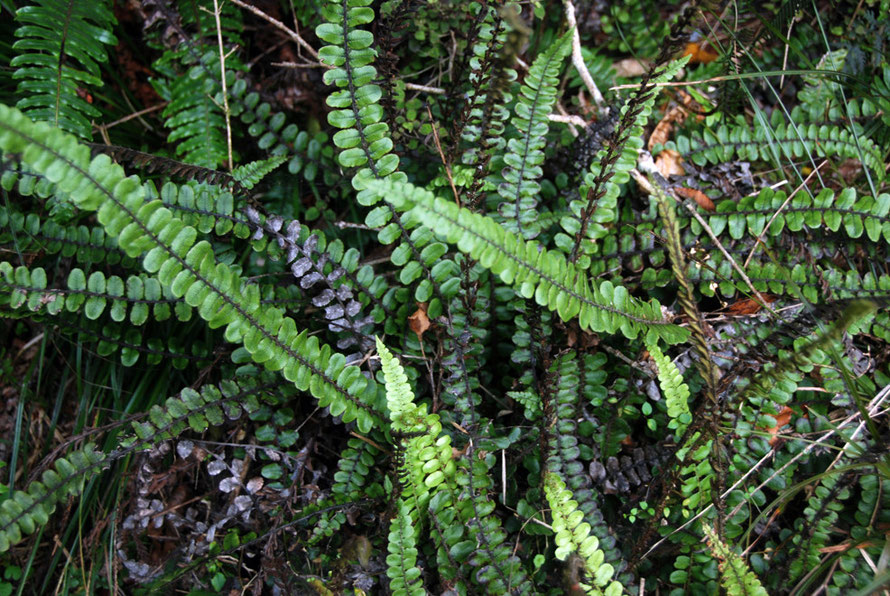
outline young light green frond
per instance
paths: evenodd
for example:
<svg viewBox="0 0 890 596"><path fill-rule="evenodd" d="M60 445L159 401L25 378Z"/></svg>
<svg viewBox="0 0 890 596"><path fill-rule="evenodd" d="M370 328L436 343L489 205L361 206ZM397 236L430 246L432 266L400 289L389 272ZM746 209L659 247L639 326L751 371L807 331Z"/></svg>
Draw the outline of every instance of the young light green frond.
<svg viewBox="0 0 890 596"><path fill-rule="evenodd" d="M414 396L405 373L398 359L390 352L379 338L375 338L378 353L380 358L385 380L386 387L387 403L394 430L405 432L413 431L413 424L408 421L418 408L414 403Z"/></svg>
<svg viewBox="0 0 890 596"><path fill-rule="evenodd" d="M528 239L536 237L541 229L537 208L540 186L536 180L542 176L541 166L545 157L543 151L549 126L548 116L557 98L558 77L564 60L570 50L573 31L568 31L545 51L536 58L525 79L515 107L515 116L512 121L520 133L520 138L511 138L507 144L507 151L504 157L505 166L501 173L503 180L498 186L498 192L504 201L498 210L506 220L505 224L507 229Z"/></svg>
<svg viewBox="0 0 890 596"><path fill-rule="evenodd" d="M277 155L267 159L251 162L238 167L232 170L232 177L248 190L257 185L262 179L289 159L289 156L281 155Z"/></svg>
<svg viewBox="0 0 890 596"><path fill-rule="evenodd" d="M662 352L657 343L646 341L646 348L657 365L659 385L666 401L668 416L672 419L669 428L674 428L676 436L680 436L691 421L691 415L688 404L690 393L689 389L673 361Z"/></svg>
<svg viewBox="0 0 890 596"><path fill-rule="evenodd" d="M708 544L714 557L720 561L719 566L721 573L721 584L729 596L768 596L767 591L763 587L755 573L750 569L745 560L726 544L721 541L714 530L714 529L704 523L702 527L708 541Z"/></svg>
<svg viewBox="0 0 890 596"><path fill-rule="evenodd" d="M663 320L660 306L657 301L642 302L628 295L627 290L608 281L591 284L585 272L569 262L561 252L546 249L534 241L526 241L505 229L492 219L459 207L452 202L437 198L430 192L407 183L383 181L369 184L369 189L388 201L398 210L410 210L411 215L435 231L438 236L453 244L514 287L519 294L528 299L534 297L538 304L558 313L561 319L568 321L577 317L582 328L600 332L621 333L630 338L650 332L672 344L684 341L687 336L686 331Z"/></svg>
<svg viewBox="0 0 890 596"><path fill-rule="evenodd" d="M590 524L582 522L583 514L578 508L577 502L572 499L572 493L556 473L548 472L544 474L544 491L551 510L553 521L552 527L556 535L554 539L556 546L555 556L561 560L566 560L572 552L577 552L584 562L587 576L592 580L592 585L580 584L586 593L592 595L616 596L624 593L623 587L619 582L612 580L614 569L610 563L604 561L604 553L599 547L599 540L590 533Z"/></svg>

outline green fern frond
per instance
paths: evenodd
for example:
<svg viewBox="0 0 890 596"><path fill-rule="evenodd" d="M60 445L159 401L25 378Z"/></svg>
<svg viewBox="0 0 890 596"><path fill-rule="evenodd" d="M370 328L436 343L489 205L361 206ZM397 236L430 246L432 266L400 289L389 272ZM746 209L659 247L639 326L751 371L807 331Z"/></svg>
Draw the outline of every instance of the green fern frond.
<svg viewBox="0 0 890 596"><path fill-rule="evenodd" d="M116 236L122 249L132 257L143 255L143 265L148 272L155 273L162 285L169 285L174 297L183 297L213 328L226 327L226 340L244 343L255 362L263 364L270 370L279 370L301 390L308 390L319 399L319 403L347 422L355 420L364 432L382 421L376 411L377 384L363 376L356 366L346 366L345 358L303 331L299 333L294 322L276 308L260 308L259 288L246 282L230 267L217 261L208 241L197 242L197 230L178 221L159 199L145 204L143 186L136 177L124 178L122 169L103 154L90 161L88 148L78 144L75 139L45 124L34 124L16 110L0 105L0 150L20 155L30 168L46 177L70 195L80 209L97 211L98 219L109 235Z"/></svg>
<svg viewBox="0 0 890 596"><path fill-rule="evenodd" d="M509 139L503 159L505 166L501 173L503 180L498 186L498 192L504 201L498 210L505 218L506 230L520 234L527 239L535 238L540 232L539 215L536 209L541 186L535 181L542 176L541 164L544 160L544 148L549 127L548 115L557 98L558 77L564 60L570 50L573 31L569 31L556 41L534 61L524 81L515 108L516 117L512 120L521 137Z"/></svg>
<svg viewBox="0 0 890 596"><path fill-rule="evenodd" d="M479 32L477 42L473 45L469 65L469 98L461 116L466 119L466 124L460 132L460 145L464 150L461 156L462 163L468 166L475 166L474 181L468 198L472 204L482 184L482 179L492 152L503 148L506 124L510 117L510 111L504 106L513 99L509 88L517 73L500 55L506 42L507 35L504 24L495 7L487 7Z"/></svg>
<svg viewBox="0 0 890 596"><path fill-rule="evenodd" d="M348 188L348 181L343 178L333 156L333 149L326 134L321 132L311 135L305 130L300 131L296 124L287 122L288 118L283 111L275 111L270 103L260 100L260 94L256 91L248 91L248 81L243 77L238 79L229 88L229 104L231 116L240 119L247 127L247 133L255 138L258 148L273 156L287 156L287 169L290 174L299 174L314 187L317 178L327 186L334 188ZM221 104L221 95L216 101Z"/></svg>
<svg viewBox="0 0 890 596"><path fill-rule="evenodd" d="M372 0L329 0L321 9L326 22L316 27L316 34L329 44L319 51L320 60L333 68L324 73L324 81L340 89L327 96L327 104L333 109L328 115L329 124L340 130L333 136L334 144L341 150L337 158L343 167L359 168L352 178L352 187L359 191L356 200L362 205L373 206L380 202L381 196L367 190L370 185L381 180L406 181L406 174L398 171L399 157L393 151L393 142L380 104L382 89L372 82L378 73L372 63L376 54L370 47L374 39L372 33L357 27L373 22L374 12L369 6ZM411 225L401 221L399 214L387 203L375 207L365 217L367 227L380 229L377 239L385 245L400 239L401 243L392 253L393 263L402 268L399 278L405 286L420 280L415 292L415 301L430 302L428 312L432 318L440 315L454 292L444 292L440 286L453 271L453 263L441 259L445 251L440 243L430 243L434 235L421 227L408 236Z"/></svg>
<svg viewBox="0 0 890 596"><path fill-rule="evenodd" d="M598 539L600 548L615 569L615 580L628 587L633 580L633 576L625 571L627 565L617 544L616 538L607 524L600 510L595 490L591 490L589 474L582 461L578 438L578 425L579 403L602 403L608 394L604 385L606 374L602 367L607 362L604 354L591 355L585 354L577 358L573 352L559 355L551 367L550 373L554 376L552 391L541 391L548 398L545 409L548 413L547 425L543 432L547 442L546 470L555 474L567 485L578 508L583 514L583 520L590 528L591 534Z"/></svg>
<svg viewBox="0 0 890 596"><path fill-rule="evenodd" d="M729 596L768 596L768 592L764 589L756 575L751 570L741 556L736 553L727 545L720 540L713 528L704 523L702 527L707 538L709 546L714 557L720 561L721 583Z"/></svg>
<svg viewBox="0 0 890 596"><path fill-rule="evenodd" d="M815 121L826 114L831 103L838 103L839 96L837 94L841 86L838 82L829 80L824 74L817 75L805 74L801 77L805 84L797 94L802 103L802 108L808 112L810 119ZM827 52L820 58L816 66L817 71L829 71L842 72L848 51L845 47L839 49Z"/></svg>
<svg viewBox="0 0 890 596"><path fill-rule="evenodd" d="M811 156L823 158L862 158L863 164L873 172L878 183L883 180L884 172L882 149L870 139L833 124L807 123L805 118L798 108L791 113L792 120L801 124L791 125L783 121L775 121L770 128L756 120L753 128L743 121L732 126L722 125L713 130L705 130L690 136L678 135L674 145L668 144L669 148L675 148L687 159L699 166L722 163L736 159L775 163L776 159L795 160Z"/></svg>
<svg viewBox="0 0 890 596"><path fill-rule="evenodd" d="M748 391L756 393L768 393L771 385L779 380L786 373L806 365L813 354L822 349L827 347L840 340L848 328L856 323L862 318L871 314L878 307L875 302L867 300L853 300L843 311L838 319L826 330L813 339L791 353L785 358L777 362L774 366L757 376L753 381Z"/></svg>
<svg viewBox="0 0 890 596"><path fill-rule="evenodd" d="M646 348L657 366L659 385L666 402L668 415L671 419L669 428L675 429L676 436L681 436L692 419L688 404L690 393L689 388L683 380L682 376L672 361L664 354L656 343L646 342Z"/></svg>
<svg viewBox="0 0 890 596"><path fill-rule="evenodd" d="M157 84L162 96L169 101L162 114L165 119L165 127L169 129L168 142L175 145L175 154L188 163L210 168L216 168L227 160L227 148L225 136L226 124L221 107L213 100L221 85L218 79L219 54L217 49L208 49L201 55L187 51L169 52L154 67L167 74L166 86ZM182 60L181 66L169 64ZM184 68L186 72L178 72L179 68ZM234 83L233 73L226 73L231 77Z"/></svg>
<svg viewBox="0 0 890 596"><path fill-rule="evenodd" d="M86 3L75 0L35 0L34 4L18 8L15 19L24 24L15 32L18 39L12 47L20 52L10 63L16 70L12 78L19 79L18 94L22 98L16 105L33 119L47 121L84 139L92 137L90 118L98 118L101 114L98 109L81 97L78 92L79 87L103 87L99 66L109 61L105 45L114 45L118 42L110 30L116 21L107 0L98 0Z"/></svg>
<svg viewBox="0 0 890 596"><path fill-rule="evenodd" d="M255 186L266 176L288 160L287 156L278 155L262 160L251 162L235 168L232 172L233 178L241 184L245 189L251 189Z"/></svg>
<svg viewBox="0 0 890 596"><path fill-rule="evenodd" d="M548 471L544 475L544 491L551 510L556 547L555 556L564 562L572 552L577 552L583 560L590 585L586 583L580 584L587 594L594 595L616 596L624 593L623 586L617 581L613 581L614 568L610 563L604 561L604 553L599 547L599 540L590 533L590 525L582 521L583 513L578 508L577 502L573 500L571 492L557 474Z"/></svg>
<svg viewBox="0 0 890 596"><path fill-rule="evenodd" d="M642 302L628 295L626 288L605 281L592 286L585 272L570 264L562 253L545 249L534 241L526 241L509 232L493 220L436 197L428 191L408 184L386 181L370 183L368 188L401 210L435 230L437 235L457 245L459 249L499 276L506 283L514 286L519 294L528 299L534 297L539 304L557 312L564 321L578 317L582 328L613 333L620 331L629 338L651 332L672 344L684 341L687 332L663 320L658 301Z"/></svg>
<svg viewBox="0 0 890 596"><path fill-rule="evenodd" d="M569 205L571 212L559 221L565 233L557 234L556 243L561 249L571 255L573 261L584 270L590 266L590 255L595 249L596 241L608 235L610 229L605 226L617 219L617 198L621 191L621 185L629 180L631 171L636 165L639 151L643 146L643 129L648 121L660 87L655 85L672 80L689 60L688 56L672 62L648 82L645 89L638 92L638 96L623 106L619 116L621 123L615 133L621 136L616 147L608 146L597 153L579 191L580 198L572 201Z"/></svg>
<svg viewBox="0 0 890 596"><path fill-rule="evenodd" d="M418 553L412 517L412 508L403 501L400 501L397 512L390 525L387 547L389 553L386 558L387 566L387 575L390 579L390 589L395 596L423 596L427 593L420 580L421 570L417 565L417 557Z"/></svg>
<svg viewBox="0 0 890 596"><path fill-rule="evenodd" d="M89 276L80 268L73 268L68 274L67 289L47 288L47 277L43 268L38 267L31 270L23 266L13 268L8 262L0 262L0 285L3 293L9 292L9 307L15 309L25 306L32 312L45 312L51 316L64 312L70 313L82 311L87 320L97 320L105 311L114 322L126 321L135 326L144 325L149 318L150 307L154 307L154 318L159 321L169 317L169 305L177 301L162 298L162 288L156 279L143 275L132 275L124 279L118 276L106 276L100 271L94 271ZM168 306L165 312L160 305Z"/></svg>
<svg viewBox="0 0 890 596"><path fill-rule="evenodd" d="M347 447L341 451L334 478L335 482L331 488L332 497L329 501L344 503L356 501L364 497L374 498L383 496L383 488L378 481L368 484L368 476L375 463L375 457L379 454L378 450L367 442L353 437L347 443ZM316 525L308 542L314 544L323 539L331 536L341 528L347 521L346 514L341 511L323 513Z"/></svg>
<svg viewBox="0 0 890 596"><path fill-rule="evenodd" d="M93 444L89 443L81 449L71 452L55 461L53 467L44 471L40 480L31 482L26 491L12 491L0 504L0 553L6 552L13 545L21 541L24 535L35 533L37 528L45 526L56 507L63 499L80 494L89 474L95 473L103 464L107 456Z"/></svg>
<svg viewBox="0 0 890 596"><path fill-rule="evenodd" d="M206 432L209 427L222 425L226 420L236 420L244 413L251 414L261 408L261 400L270 401L265 395L271 389L281 392L283 384L265 376L252 377L244 375L235 380L224 380L216 384L206 384L198 390L186 388L166 400L163 405L155 405L151 408L147 420L133 422L133 436L124 438L121 443L125 448L148 449L162 441L177 437L189 429L197 433Z"/></svg>
<svg viewBox="0 0 890 596"><path fill-rule="evenodd" d="M326 65L334 67L324 73L324 82L340 89L328 96L327 103L333 110L328 117L330 124L341 130L334 135L334 142L341 150L338 160L345 167L361 167L353 179L353 186L361 191L369 180L388 177L398 169L399 157L392 152L393 144L388 134L388 125L382 121L383 111L379 104L382 92L379 86L372 83L377 73L372 63L376 54L371 47L374 40L372 33L357 27L373 23L374 13L369 6L372 0L329 0L322 6L322 14L326 21L315 29L318 37L329 44L320 49L319 57Z"/></svg>

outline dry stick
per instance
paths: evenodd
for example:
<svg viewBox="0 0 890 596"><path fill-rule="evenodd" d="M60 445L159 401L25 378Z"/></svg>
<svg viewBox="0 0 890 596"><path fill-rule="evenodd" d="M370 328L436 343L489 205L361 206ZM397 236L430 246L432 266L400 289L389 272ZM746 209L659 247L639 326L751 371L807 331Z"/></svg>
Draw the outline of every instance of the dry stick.
<svg viewBox="0 0 890 596"><path fill-rule="evenodd" d="M817 166L797 188L796 187L779 208L772 216L756 240L756 241L744 263L746 269L757 250L762 243L762 239L775 219L799 191L807 185L811 179L828 161L825 160Z"/></svg>
<svg viewBox="0 0 890 596"><path fill-rule="evenodd" d="M317 61L319 58L318 53L313 47L300 37L300 35L279 21L268 15L259 9L246 3L241 0L230 0L236 5L251 12L255 15L271 24L278 29L286 33L289 37L313 56Z"/></svg>
<svg viewBox="0 0 890 596"><path fill-rule="evenodd" d="M587 128L587 122L580 116L568 114L548 114L548 120L568 124L571 126L578 126L583 128ZM575 133L576 137L577 133Z"/></svg>
<svg viewBox="0 0 890 596"><path fill-rule="evenodd" d="M306 63L284 62L272 62L271 64L272 66L295 69L306 68L332 68L331 66L321 63Z"/></svg>
<svg viewBox="0 0 890 596"><path fill-rule="evenodd" d="M573 29L572 48L572 62L575 68L591 95L595 103L599 106L603 105L604 99L585 64L581 49L580 38L575 13L575 8L571 0L564 0L564 4L566 13L566 17L569 27Z"/></svg>
<svg viewBox="0 0 890 596"><path fill-rule="evenodd" d="M411 83L406 82L405 85L406 89L425 92L433 94L445 94L446 90L443 88L430 86Z"/></svg>
<svg viewBox="0 0 890 596"><path fill-rule="evenodd" d="M445 169L447 177L455 198L456 204L461 208L461 204L456 187L454 183L450 167L446 160L444 153L441 146L437 130L437 125L432 116L430 108L427 105L427 112L432 125L432 130L436 147Z"/></svg>
<svg viewBox="0 0 890 596"><path fill-rule="evenodd" d="M94 124L92 128L96 129L105 128L106 130L118 125L152 112L162 109L167 106L169 102L164 101L159 104L144 109L107 124L101 125Z"/></svg>
<svg viewBox="0 0 890 596"><path fill-rule="evenodd" d="M692 206L681 200L671 193L677 201L684 206L699 223L731 265L742 278L762 306L774 316L778 317L778 315L755 287L747 275L726 250L709 225ZM650 194L654 194L654 189L648 178L635 168L630 173L645 191ZM638 163L640 168L649 173L659 173L647 152L648 161L640 159Z"/></svg>
<svg viewBox="0 0 890 596"><path fill-rule="evenodd" d="M214 15L216 23L220 58L222 91L224 112L226 124L228 167L229 171L233 171L233 155L230 116L230 111L227 98L227 88L225 64L225 60L226 56L224 50L221 28L220 15L220 10L218 0L214 0Z"/></svg>
<svg viewBox="0 0 890 596"><path fill-rule="evenodd" d="M731 265L741 277L763 307L773 315L778 317L778 315L755 287L743 269L738 265L733 257L728 253L707 222L701 217L693 206L682 200L683 205L700 224L721 252Z"/></svg>

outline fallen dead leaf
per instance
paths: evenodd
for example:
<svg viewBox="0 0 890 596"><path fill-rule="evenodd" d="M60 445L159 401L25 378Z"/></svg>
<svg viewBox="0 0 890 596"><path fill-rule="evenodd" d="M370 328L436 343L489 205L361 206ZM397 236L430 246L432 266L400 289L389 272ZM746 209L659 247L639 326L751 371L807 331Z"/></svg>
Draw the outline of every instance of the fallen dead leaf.
<svg viewBox="0 0 890 596"><path fill-rule="evenodd" d="M665 179L669 179L671 175L681 176L686 174L681 164L682 160L681 156L676 150L666 149L659 153L655 160L655 165L659 172Z"/></svg>
<svg viewBox="0 0 890 596"><path fill-rule="evenodd" d="M760 311L762 307L760 303L754 299L750 298L746 298L737 301L728 307L725 311L729 314L741 316L746 315L753 315ZM761 293L762 298L769 303L774 302L778 297L769 294Z"/></svg>
<svg viewBox="0 0 890 596"><path fill-rule="evenodd" d="M784 426L789 425L793 411L789 406L784 406L780 412L774 416L777 425L766 430L771 436L769 443L771 446L776 444L779 439L778 434L780 429Z"/></svg>
<svg viewBox="0 0 890 596"><path fill-rule="evenodd" d="M409 328L416 333L419 339L421 339L424 333L431 325L427 313L427 303L418 303L418 309L413 314L408 317Z"/></svg>
<svg viewBox="0 0 890 596"><path fill-rule="evenodd" d="M674 192L682 198L694 200L699 206L707 211L712 212L715 210L715 206L712 200L704 193L696 189L681 187L675 187Z"/></svg>
<svg viewBox="0 0 890 596"><path fill-rule="evenodd" d="M628 78L638 77L643 75L649 70L649 64L643 61L632 58L626 58L613 63L612 67L616 70L616 76Z"/></svg>
<svg viewBox="0 0 890 596"><path fill-rule="evenodd" d="M707 64L719 58L719 54L712 49L708 44L697 42L690 42L686 44L683 56L690 56L689 64Z"/></svg>
<svg viewBox="0 0 890 596"><path fill-rule="evenodd" d="M684 107L677 105L668 110L656 126L649 138L647 148L651 151L656 144L664 144L668 141L673 128L674 123L681 124L686 118L687 112Z"/></svg>

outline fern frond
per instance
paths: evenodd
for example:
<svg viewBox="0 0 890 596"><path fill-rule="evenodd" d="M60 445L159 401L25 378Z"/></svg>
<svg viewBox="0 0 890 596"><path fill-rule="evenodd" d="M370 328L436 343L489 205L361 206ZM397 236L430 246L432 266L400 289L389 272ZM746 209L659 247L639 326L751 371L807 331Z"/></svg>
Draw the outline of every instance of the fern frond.
<svg viewBox="0 0 890 596"><path fill-rule="evenodd" d="M327 98L327 104L334 109L328 116L330 124L341 130L334 136L334 142L342 150L337 158L343 167L364 167L354 176L353 185L360 191L368 180L386 177L396 171L399 161L398 156L391 153L393 144L388 135L388 126L381 121L383 114L379 102L382 92L379 86L370 82L376 77L376 70L372 64L375 54L372 48L373 34L357 27L371 23L375 19L370 0L328 0L321 9L326 22L316 28L317 37L330 44L320 49L319 58L333 69L324 72L325 83L340 88Z"/></svg>
<svg viewBox="0 0 890 596"><path fill-rule="evenodd" d="M221 85L214 74L218 68L219 55L217 50L208 50L201 54L184 51L167 54L155 64L156 68L167 74L167 89L161 89L162 94L169 102L162 114L165 119L165 127L169 129L168 142L175 145L175 154L185 161L199 166L215 169L227 160L227 149L225 135L226 124L221 108L213 99ZM182 66L187 72L178 72L166 63L182 60Z"/></svg>
<svg viewBox="0 0 890 596"><path fill-rule="evenodd" d="M396 594L424 594L422 584L417 581L420 575L420 569L416 567L416 539L419 534L420 517L426 515L432 491L454 476L455 470L449 436L442 433L442 427L437 414L427 414L427 406L414 404L414 396L403 367L378 337L376 342L385 380L387 403L394 432L403 434L399 447L403 458L399 471L402 484L396 518L392 521L389 545L388 574L393 580L392 588Z"/></svg>
<svg viewBox="0 0 890 596"><path fill-rule="evenodd" d="M356 438L351 438L347 443L347 447L341 452L334 478L335 482L331 488L332 497L333 501L344 502L354 501L366 496L371 498L382 496L383 490L379 483L375 482L371 486L367 486L368 476L375 461L375 456L380 452L367 442ZM313 531L312 537L308 540L310 544L314 543L335 533L346 521L346 516L341 510L327 514L323 514Z"/></svg>
<svg viewBox="0 0 890 596"><path fill-rule="evenodd" d="M751 570L741 556L736 553L727 545L720 540L713 528L704 523L702 527L707 538L709 546L714 557L720 561L721 583L729 596L768 596L768 592L764 589L756 575Z"/></svg>
<svg viewBox="0 0 890 596"><path fill-rule="evenodd" d="M685 258L682 250L678 224L673 202L662 187L663 178L655 182L655 175L649 174L657 204L658 212L663 223L668 251L670 255L672 272L680 288L677 299L687 318L691 334L691 338L697 357L695 362L696 368L705 384L706 396L715 406L717 402L716 387L718 375L704 331L703 320L697 305L688 279L685 274Z"/></svg>
<svg viewBox="0 0 890 596"><path fill-rule="evenodd" d="M325 185L332 188L348 186L333 158L333 152L327 135L322 132L311 135L305 130L301 131L294 123L287 123L287 117L284 112L274 111L270 103L260 101L260 94L256 91L248 92L248 81L241 76L229 88L229 102L231 115L240 119L247 127L248 134L256 139L257 147L272 156L286 156L287 168L290 174L302 174L302 178L314 186L320 172Z"/></svg>
<svg viewBox="0 0 890 596"><path fill-rule="evenodd" d="M676 437L682 435L692 419L688 404L690 393L689 388L683 380L682 376L672 361L664 354L656 343L646 342L646 348L657 366L659 385L667 405L667 412L671 420L668 427L675 430Z"/></svg>
<svg viewBox="0 0 890 596"><path fill-rule="evenodd" d="M177 437L188 429L203 434L211 425L220 426L227 420L237 420L243 412L250 414L260 409L261 401L271 401L266 395L272 388L280 392L282 383L263 376L253 377L244 375L235 380L224 380L216 384L206 384L198 390L186 388L166 400L163 405L154 405L149 411L148 420L133 422L133 436L124 438L121 443L125 448L148 449L162 441Z"/></svg>
<svg viewBox="0 0 890 596"><path fill-rule="evenodd" d="M608 234L607 224L614 222L617 217L617 198L621 191L621 185L629 180L631 169L635 167L639 151L643 146L643 128L646 124L660 88L655 85L672 80L688 61L688 56L670 63L662 69L639 90L637 95L623 107L619 115L620 123L613 134L612 142L597 153L580 189L580 199L573 200L569 205L571 212L559 221L566 234L557 234L556 244L570 255L571 259L583 270L590 266L590 255L596 246L595 242Z"/></svg>
<svg viewBox="0 0 890 596"><path fill-rule="evenodd" d="M862 318L872 313L878 307L874 302L867 300L853 300L844 310L839 318L826 330L817 337L794 351L785 358L777 362L775 366L757 376L752 382L749 392L759 393L768 392L772 384L776 382L786 373L806 365L813 354L822 349L841 339L848 327L857 323Z"/></svg>
<svg viewBox="0 0 890 596"><path fill-rule="evenodd" d="M394 205L435 230L436 234L450 242L517 289L518 293L527 299L534 297L539 304L557 312L565 322L578 316L581 328L614 333L619 330L631 339L641 333L653 333L669 343L676 343L685 340L686 331L664 321L658 301L642 302L629 296L626 289L606 281L592 286L585 272L570 264L562 253L545 249L533 241L526 241L507 231L495 221L436 197L428 191L408 184L387 181L370 183L368 188Z"/></svg>
<svg viewBox="0 0 890 596"><path fill-rule="evenodd" d="M251 162L235 168L232 172L232 177L242 185L245 189L250 189L257 185L263 178L273 171L289 158L279 155L262 160Z"/></svg>
<svg viewBox="0 0 890 596"><path fill-rule="evenodd" d="M558 475L567 486L593 536L597 537L601 549L615 569L615 580L627 587L633 582L632 575L625 572L626 562L617 546L617 540L603 517L595 494L591 487L591 479L581 459L578 437L578 407L582 397L589 403L603 402L607 392L604 383L607 374L602 369L607 359L604 354L591 355L585 354L578 358L571 352L556 357L550 371L555 389L547 392L547 380L542 394L547 397L544 410L548 413L547 425L543 432L547 442L546 470Z"/></svg>
<svg viewBox="0 0 890 596"><path fill-rule="evenodd" d="M107 154L118 163L131 165L135 167L141 168L150 173L158 172L166 176L178 177L197 182L202 182L219 186L232 186L232 191L238 194L246 194L246 188L240 185L236 179L230 173L186 163L121 146L89 143L94 156L99 153Z"/></svg>
<svg viewBox="0 0 890 596"><path fill-rule="evenodd" d="M54 315L64 311L69 313L81 311L88 320L96 320L106 311L114 322L128 320L134 326L144 325L149 317L150 307L154 307L155 320L163 320L169 316L169 305L178 302L162 297L162 288L156 279L143 275L131 275L125 280L117 276L106 276L100 271L94 271L89 276L80 268L73 268L68 274L67 289L47 288L47 277L43 268L38 267L30 270L22 265L14 269L8 262L0 262L0 285L4 292L10 292L9 308L17 309L26 305L29 310Z"/></svg>
<svg viewBox="0 0 890 596"><path fill-rule="evenodd" d="M535 238L540 232L539 215L536 209L540 185L535 181L542 176L543 151L549 126L548 116L557 97L558 76L565 58L570 51L572 31L568 31L534 61L525 79L515 107L516 116L512 121L520 133L521 137L509 139L503 159L506 165L500 175L505 180L498 185L498 192L504 201L499 208L500 214L505 217L506 229L515 233L520 233L527 239Z"/></svg>
<svg viewBox="0 0 890 596"><path fill-rule="evenodd" d="M434 529L434 536L439 543L438 556L443 579L450 580L459 577L467 577L487 593L494 596L503 594L520 595L533 593L533 585L523 568L520 560L514 553L498 516L493 514L496 504L485 494L494 487L489 471L495 460L491 454L484 457L469 446L465 455L457 460L454 477L446 480L430 501L429 513ZM456 586L472 594L470 580Z"/></svg>
<svg viewBox="0 0 890 596"><path fill-rule="evenodd" d="M398 170L399 156L392 152L393 145L380 103L382 89L371 81L378 75L372 63L375 53L370 47L373 42L373 34L357 27L373 22L374 12L369 6L372 0L329 0L321 10L326 22L316 27L316 34L330 45L321 48L319 55L322 61L334 68L325 72L324 81L339 88L327 98L327 104L334 109L328 116L329 123L340 130L333 137L334 144L341 150L337 158L343 167L360 168L352 178L352 185L359 192L356 198L361 205L375 206L382 198L367 188L379 180L406 181L406 175ZM387 202L371 210L364 219L367 226L380 229L378 240L385 245L401 239L403 243L392 253L393 263L401 267L400 281L407 286L422 278L415 291L415 301L430 302L429 311L431 317L439 316L454 292L443 292L439 285L449 277L454 263L441 259L445 251L440 243L429 244L433 237L428 230L418 229L409 236L408 231L412 226L402 222L398 213Z"/></svg>
<svg viewBox="0 0 890 596"><path fill-rule="evenodd" d="M616 596L624 593L623 586L617 581L613 581L614 567L609 563L604 561L604 553L599 547L599 541L596 536L590 535L590 525L582 521L583 513L578 508L577 502L573 500L571 492L557 474L550 472L544 472L544 489L547 500L550 505L553 519L553 529L556 535L554 541L556 545L555 556L561 560L566 560L572 552L577 552L583 560L585 569L591 585L582 582L581 586L587 594L594 595Z"/></svg>
<svg viewBox="0 0 890 596"><path fill-rule="evenodd" d="M18 94L22 98L16 105L34 119L47 121L84 139L92 137L90 118L98 118L101 114L99 110L78 95L78 87L86 86L99 88L103 86L99 65L108 61L105 45L114 45L118 42L111 32L115 19L107 0L86 3L75 0L36 0L33 5L20 7L16 13L16 20L24 24L15 32L18 39L12 48L21 52L10 63L16 70L12 78L19 79Z"/></svg>
<svg viewBox="0 0 890 596"><path fill-rule="evenodd" d="M387 575L390 579L390 589L395 596L423 596L427 593L420 580L421 570L417 565L417 553L415 531L411 515L413 509L403 501L400 501L397 512L390 525L387 547L389 553L386 558L387 566Z"/></svg>
<svg viewBox="0 0 890 596"><path fill-rule="evenodd" d="M38 527L45 526L58 503L69 496L75 496L82 492L87 476L101 467L106 458L106 454L96 449L96 445L89 443L81 449L72 452L54 461L54 467L43 472L41 480L31 482L26 491L12 491L0 504L0 553L6 552L13 545L21 541L24 535L34 533Z"/></svg>
<svg viewBox="0 0 890 596"><path fill-rule="evenodd" d="M668 144L668 148L674 148L687 159L699 166L722 163L735 159L742 159L773 163L780 159L793 160L810 156L824 158L862 158L863 164L873 172L878 183L883 180L884 171L882 149L870 139L833 124L807 123L807 118L797 109L791 113L792 120L802 124L790 125L783 121L775 121L770 128L756 121L753 129L743 121L730 126L724 124L711 131L694 132L690 136L678 135L674 145Z"/></svg>
<svg viewBox="0 0 890 596"><path fill-rule="evenodd" d="M170 285L174 297L184 297L213 328L226 327L226 339L244 343L254 360L272 370L282 370L284 376L302 390L308 390L334 415L348 422L355 420L365 433L376 423L383 424L375 410L377 399L376 384L363 376L356 366L346 366L344 355L336 353L305 332L298 333L294 321L275 308L260 309L259 288L247 283L230 267L217 261L208 241L196 242L197 230L178 221L159 199L145 204L143 186L136 177L125 178L121 168L103 154L90 161L88 149L69 136L44 124L34 124L16 110L0 105L0 150L21 155L23 161L68 192L79 208L98 211L98 220L110 235L117 236L122 249L130 256L144 255L143 265L148 272L155 273L162 285Z"/></svg>

